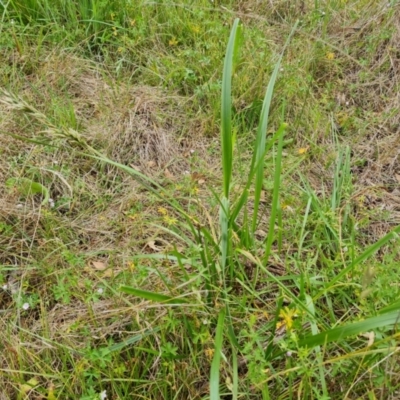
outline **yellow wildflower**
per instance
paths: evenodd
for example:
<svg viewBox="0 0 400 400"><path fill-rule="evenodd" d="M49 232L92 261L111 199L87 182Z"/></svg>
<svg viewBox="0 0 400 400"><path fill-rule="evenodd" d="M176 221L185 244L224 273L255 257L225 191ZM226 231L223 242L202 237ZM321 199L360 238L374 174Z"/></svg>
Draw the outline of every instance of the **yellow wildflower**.
<svg viewBox="0 0 400 400"><path fill-rule="evenodd" d="M327 52L326 55L326 59L329 60L333 60L335 58L335 54L332 52Z"/></svg>
<svg viewBox="0 0 400 400"><path fill-rule="evenodd" d="M163 207L159 207L158 209L158 213L165 216L168 215L168 211L167 209Z"/></svg>
<svg viewBox="0 0 400 400"><path fill-rule="evenodd" d="M282 320L282 324L283 322L285 324L288 331L292 329L293 325L293 320L297 315L297 310L295 309L290 309L287 307L285 307L280 310L279 316Z"/></svg>
<svg viewBox="0 0 400 400"><path fill-rule="evenodd" d="M136 267L134 263L133 262L129 262L128 265L129 270L132 272L136 269Z"/></svg>
<svg viewBox="0 0 400 400"><path fill-rule="evenodd" d="M205 351L205 353L208 359L211 360L213 358L215 350L214 352L214 349L210 348L207 348Z"/></svg>
<svg viewBox="0 0 400 400"><path fill-rule="evenodd" d="M190 27L192 31L192 32L197 34L200 33L200 27L197 25L191 25L191 27Z"/></svg>
<svg viewBox="0 0 400 400"><path fill-rule="evenodd" d="M169 40L169 46L176 46L178 43L177 39L174 37L173 38Z"/></svg>
<svg viewBox="0 0 400 400"><path fill-rule="evenodd" d="M177 223L177 219L175 218L170 217L167 215L165 215L163 219L166 224L169 225L176 225Z"/></svg>
<svg viewBox="0 0 400 400"><path fill-rule="evenodd" d="M298 154L301 155L306 154L308 151L309 147L305 147L303 148L299 148L298 150Z"/></svg>

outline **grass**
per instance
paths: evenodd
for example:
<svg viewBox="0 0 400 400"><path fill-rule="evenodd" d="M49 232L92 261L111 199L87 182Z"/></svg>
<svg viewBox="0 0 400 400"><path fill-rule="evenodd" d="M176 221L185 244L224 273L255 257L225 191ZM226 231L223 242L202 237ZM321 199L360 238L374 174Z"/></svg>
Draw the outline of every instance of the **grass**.
<svg viewBox="0 0 400 400"><path fill-rule="evenodd" d="M272 2L269 6L259 1L85 1L75 2L14 0L0 3L0 109L0 188L0 285L0 399L246 399L398 399L399 240L397 133L398 124L399 4L376 1Z"/></svg>

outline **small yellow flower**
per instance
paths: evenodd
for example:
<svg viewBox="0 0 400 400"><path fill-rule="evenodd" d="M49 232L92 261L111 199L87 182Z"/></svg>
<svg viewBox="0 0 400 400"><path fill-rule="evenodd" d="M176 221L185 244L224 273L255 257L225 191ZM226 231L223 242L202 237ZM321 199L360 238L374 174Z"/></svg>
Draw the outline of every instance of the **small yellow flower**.
<svg viewBox="0 0 400 400"><path fill-rule="evenodd" d="M197 34L200 33L200 27L197 25L191 25L190 30L191 28L192 32Z"/></svg>
<svg viewBox="0 0 400 400"><path fill-rule="evenodd" d="M174 37L173 38L169 40L169 46L176 46L178 43L177 39Z"/></svg>
<svg viewBox="0 0 400 400"><path fill-rule="evenodd" d="M298 149L298 153L299 155L303 155L307 153L309 149L309 147L303 147L305 148L300 148Z"/></svg>
<svg viewBox="0 0 400 400"><path fill-rule="evenodd" d="M133 272L136 268L135 264L133 262L129 262L128 267L131 272Z"/></svg>
<svg viewBox="0 0 400 400"><path fill-rule="evenodd" d="M166 224L169 225L176 225L177 223L177 219L175 218L170 217L167 215L165 215L163 219Z"/></svg>
<svg viewBox="0 0 400 400"><path fill-rule="evenodd" d="M297 318L297 310L295 309L290 309L287 307L285 307L280 310L279 316L282 320L281 322L285 324L288 331L292 329L293 325L293 320L296 316Z"/></svg>
<svg viewBox="0 0 400 400"><path fill-rule="evenodd" d="M214 349L210 348L207 348L205 351L205 353L208 359L211 360L213 358L215 350L214 352Z"/></svg>
<svg viewBox="0 0 400 400"><path fill-rule="evenodd" d="M117 49L118 53L123 53L125 50L126 49L122 47L118 47L118 51Z"/></svg>
<svg viewBox="0 0 400 400"><path fill-rule="evenodd" d="M195 187L193 187L191 192L192 192L193 195L197 195L199 191L199 189L196 185Z"/></svg>
<svg viewBox="0 0 400 400"><path fill-rule="evenodd" d="M335 54L332 52L327 52L326 55L326 59L329 60L333 60L335 58Z"/></svg>
<svg viewBox="0 0 400 400"><path fill-rule="evenodd" d="M168 215L168 211L167 209L163 207L159 207L158 209L158 213L165 216Z"/></svg>
<svg viewBox="0 0 400 400"><path fill-rule="evenodd" d="M130 25L133 26L136 24L136 20L132 19L130 21Z"/></svg>

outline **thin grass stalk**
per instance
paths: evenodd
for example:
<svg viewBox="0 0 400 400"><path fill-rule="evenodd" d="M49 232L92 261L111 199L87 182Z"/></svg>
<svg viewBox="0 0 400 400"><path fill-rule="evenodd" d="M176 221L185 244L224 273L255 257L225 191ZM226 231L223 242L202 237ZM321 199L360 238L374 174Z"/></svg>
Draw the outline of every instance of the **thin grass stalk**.
<svg viewBox="0 0 400 400"><path fill-rule="evenodd" d="M210 400L220 400L219 391L219 384L220 386L219 377L220 363L222 350L223 340L223 332L225 316L225 311L226 310L222 309L219 314L216 332L215 336L215 340L214 355L211 367L210 376Z"/></svg>
<svg viewBox="0 0 400 400"><path fill-rule="evenodd" d="M229 250L231 246L231 230L229 227L229 201L227 198L223 197L221 201L222 203L220 209L220 218L221 240L220 244L221 260L221 277L223 282L225 282L225 270L228 263ZM230 278L232 278L233 271L230 269Z"/></svg>
<svg viewBox="0 0 400 400"><path fill-rule="evenodd" d="M276 64L269 81L264 99L259 123L257 133L251 166L250 171L257 165L255 181L254 206L252 226L253 237L258 221L258 213L264 177L264 163L260 162L264 156L266 141L266 135L268 127L270 107L275 84L283 57L285 51L298 25L298 20L292 29Z"/></svg>
<svg viewBox="0 0 400 400"><path fill-rule="evenodd" d="M322 366L323 358L323 354L320 346L315 346L316 357L319 363L318 370L319 368L319 377L323 391L323 395L328 399L328 392L325 377L324 370ZM311 314L315 317L316 313L314 303L310 295L305 295L305 302ZM318 324L314 321L310 322L312 334L315 335L319 333Z"/></svg>
<svg viewBox="0 0 400 400"><path fill-rule="evenodd" d="M232 356L231 354L232 360L232 400L238 400L238 385L239 379L238 368L238 364L237 351L234 345L232 343Z"/></svg>
<svg viewBox="0 0 400 400"><path fill-rule="evenodd" d="M272 245L274 239L275 223L278 212L279 204L280 185L281 179L281 167L282 161L283 141L285 130L287 126L287 123L282 123L278 131L279 137L277 153L275 164L274 186L272 203L270 219L269 224L269 229L268 233L265 247L264 264L268 263L269 256L271 251Z"/></svg>
<svg viewBox="0 0 400 400"><path fill-rule="evenodd" d="M306 226L312 203L312 199L313 198L309 197L307 203L302 224L300 233L299 237L298 250L298 254L302 254L303 246L305 239L308 234L308 232L305 233Z"/></svg>

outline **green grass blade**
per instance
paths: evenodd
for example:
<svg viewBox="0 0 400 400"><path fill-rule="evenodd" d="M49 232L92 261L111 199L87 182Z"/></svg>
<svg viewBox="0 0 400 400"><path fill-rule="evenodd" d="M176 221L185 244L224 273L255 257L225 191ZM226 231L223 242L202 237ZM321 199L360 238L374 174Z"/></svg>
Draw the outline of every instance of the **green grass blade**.
<svg viewBox="0 0 400 400"><path fill-rule="evenodd" d="M274 239L275 221L277 216L279 204L279 196L280 190L281 174L283 143L283 139L287 123L282 123L278 131L279 137L278 147L276 160L275 165L274 187L270 219L269 224L269 229L267 238L266 242L265 253L265 258L264 262L268 262L269 257L272 245Z"/></svg>
<svg viewBox="0 0 400 400"><path fill-rule="evenodd" d="M328 398L328 390L326 384L325 376L324 374L324 370L320 364L318 368L319 370L319 377L323 391L324 395ZM310 295L305 295L305 303L307 306L310 312L314 317L316 316L316 312L314 304L312 299ZM323 361L323 354L322 354L320 346L316 346L315 350L316 352L316 357L318 360L321 365ZM319 332L318 326L316 322L314 321L310 321L311 329L313 335L317 335Z"/></svg>
<svg viewBox="0 0 400 400"><path fill-rule="evenodd" d="M219 374L221 354L222 350L223 338L223 331L225 316L225 309L222 309L219 314L216 332L215 338L215 342L214 355L211 367L210 376L210 400L220 400L219 391Z"/></svg>
<svg viewBox="0 0 400 400"><path fill-rule="evenodd" d="M157 293L134 288L127 286L121 286L120 289L122 292L139 297L144 299L162 303L167 304L183 304L187 303L187 300L180 298L176 298L162 294Z"/></svg>
<svg viewBox="0 0 400 400"><path fill-rule="evenodd" d="M310 210L312 202L312 198L310 197L309 196L304 214L303 221L301 227L300 236L299 234L298 254L301 254L305 238L306 238L307 234L308 233L305 233L307 221L310 213Z"/></svg>
<svg viewBox="0 0 400 400"><path fill-rule="evenodd" d="M221 271L224 278L225 274L225 270L229 253L229 245L230 241L229 238L230 234L229 225L229 200L223 196L221 203L220 210L220 218L221 240L220 244L221 260Z"/></svg>
<svg viewBox="0 0 400 400"><path fill-rule="evenodd" d="M160 331L160 327L156 327L155 329L149 330L145 332L131 337L121 342L111 345L108 349L110 352L119 351L128 346L138 342L145 338L146 337L159 331Z"/></svg>
<svg viewBox="0 0 400 400"><path fill-rule="evenodd" d="M397 310L400 310L400 300L398 300L393 303L379 310L378 314L381 314Z"/></svg>
<svg viewBox="0 0 400 400"><path fill-rule="evenodd" d="M50 141L46 138L43 138L43 140L39 140L42 138L34 139L32 139L19 135L14 134L10 132L2 132L5 134L18 140L19 140L30 143L36 144L41 146L58 147L48 142Z"/></svg>
<svg viewBox="0 0 400 400"><path fill-rule="evenodd" d="M232 356L231 354L232 360L232 400L237 400L238 398L239 375L238 372L238 362L236 349L232 344Z"/></svg>
<svg viewBox="0 0 400 400"><path fill-rule="evenodd" d="M238 32L239 28L239 19L235 19L231 32L225 56L222 83L221 106L221 133L222 155L223 179L223 193L227 199L229 196L229 192L231 176L232 175L233 143L231 121L231 111L232 106L231 93L232 76L234 60L238 56L239 36Z"/></svg>
<svg viewBox="0 0 400 400"><path fill-rule="evenodd" d="M147 176L141 173L135 169L120 163L114 161L104 156L100 155L95 155L84 153L86 155L110 165L112 165L126 172L132 176L141 180L142 185L148 190L156 194L160 197L160 192L164 192L164 189L156 182Z"/></svg>
<svg viewBox="0 0 400 400"><path fill-rule="evenodd" d="M258 212L264 176L264 163L260 162L262 159L264 154L266 141L266 135L268 127L269 113L275 84L284 53L298 25L298 20L294 26L285 44L269 81L264 99L258 127L257 134L253 156L251 170L256 165L257 165L255 181L255 193L252 229L253 233L256 229L258 217Z"/></svg>
<svg viewBox="0 0 400 400"><path fill-rule="evenodd" d="M397 325L400 321L400 311L397 310L358 322L335 328L316 335L310 335L299 341L299 346L302 347L306 346L310 348L328 343L333 341L337 342L350 336L354 336L364 332L370 331L379 328L388 328Z"/></svg>

